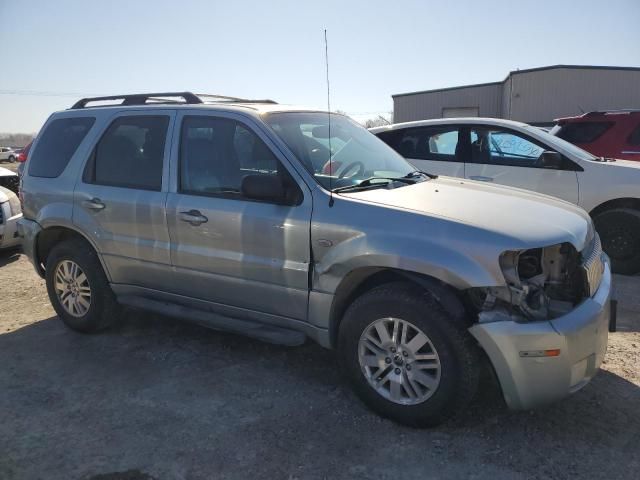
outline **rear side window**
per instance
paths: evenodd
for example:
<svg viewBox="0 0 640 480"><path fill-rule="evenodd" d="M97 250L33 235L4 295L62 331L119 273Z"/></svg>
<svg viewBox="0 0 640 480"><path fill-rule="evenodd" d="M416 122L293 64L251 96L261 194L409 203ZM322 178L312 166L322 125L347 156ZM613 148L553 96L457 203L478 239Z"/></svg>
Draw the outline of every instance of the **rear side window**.
<svg viewBox="0 0 640 480"><path fill-rule="evenodd" d="M638 124L636 128L634 130L629 136L627 140L628 144L633 145L640 145L640 124Z"/></svg>
<svg viewBox="0 0 640 480"><path fill-rule="evenodd" d="M161 191L163 162L166 137L169 120L168 116L125 116L117 119L111 124L98 143L87 166L84 177L85 182L90 183L110 186Z"/></svg>
<svg viewBox="0 0 640 480"><path fill-rule="evenodd" d="M573 144L581 144L593 142L603 135L613 124L613 122L578 122L574 123L569 123L561 126L557 136Z"/></svg>
<svg viewBox="0 0 640 480"><path fill-rule="evenodd" d="M75 117L54 120L49 123L38 142L37 147L32 154L29 165L29 176L55 178L61 174L82 141L95 122L95 117Z"/></svg>

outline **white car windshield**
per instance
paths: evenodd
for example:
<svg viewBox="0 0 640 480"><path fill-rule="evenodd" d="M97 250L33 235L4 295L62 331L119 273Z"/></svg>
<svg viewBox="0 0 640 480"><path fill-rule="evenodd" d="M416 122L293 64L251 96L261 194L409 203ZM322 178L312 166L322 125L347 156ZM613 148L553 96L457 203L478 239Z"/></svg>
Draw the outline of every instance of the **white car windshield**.
<svg viewBox="0 0 640 480"><path fill-rule="evenodd" d="M535 134L552 147L559 149L563 149L570 152L570 153L583 160L594 161L598 161L598 158L590 153L558 137L536 127L527 126L528 129L536 129Z"/></svg>
<svg viewBox="0 0 640 480"><path fill-rule="evenodd" d="M405 178L415 171L414 167L395 151L364 128L347 117L339 114L332 114L329 123L329 114L321 112L282 112L268 114L264 120L287 145L305 167L325 189L343 188L358 185L365 181L370 185L372 181L380 179L381 183L374 183L378 185L388 184L392 179ZM397 186L408 183L399 182Z"/></svg>

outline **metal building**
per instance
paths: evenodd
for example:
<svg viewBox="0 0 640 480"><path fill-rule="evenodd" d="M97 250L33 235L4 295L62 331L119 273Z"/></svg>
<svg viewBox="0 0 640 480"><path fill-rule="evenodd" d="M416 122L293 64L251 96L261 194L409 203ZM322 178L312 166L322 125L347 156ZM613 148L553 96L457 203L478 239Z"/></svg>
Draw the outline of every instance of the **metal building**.
<svg viewBox="0 0 640 480"><path fill-rule="evenodd" d="M584 66L557 65L545 67L512 71L507 76L504 81L392 95L394 106L394 123L433 118L468 116L495 117L516 120L538 125L549 125L556 118L575 115L594 110L640 109L640 68L628 67Z"/></svg>

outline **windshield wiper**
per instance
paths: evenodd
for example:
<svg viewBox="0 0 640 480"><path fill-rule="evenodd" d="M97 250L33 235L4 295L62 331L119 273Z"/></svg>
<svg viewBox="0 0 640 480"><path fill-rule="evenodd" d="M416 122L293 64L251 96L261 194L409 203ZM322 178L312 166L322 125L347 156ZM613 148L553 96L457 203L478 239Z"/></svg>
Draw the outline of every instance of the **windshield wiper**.
<svg viewBox="0 0 640 480"><path fill-rule="evenodd" d="M357 184L349 185L332 189L332 192L337 193L352 190L356 190L372 188L385 187L394 182L400 182L406 184L413 184L417 182L416 178L406 177L370 177ZM379 183L378 180L382 180Z"/></svg>
<svg viewBox="0 0 640 480"><path fill-rule="evenodd" d="M435 179L439 176L422 171L418 170L416 170L409 173L402 178L415 178L419 176L425 176L431 179Z"/></svg>

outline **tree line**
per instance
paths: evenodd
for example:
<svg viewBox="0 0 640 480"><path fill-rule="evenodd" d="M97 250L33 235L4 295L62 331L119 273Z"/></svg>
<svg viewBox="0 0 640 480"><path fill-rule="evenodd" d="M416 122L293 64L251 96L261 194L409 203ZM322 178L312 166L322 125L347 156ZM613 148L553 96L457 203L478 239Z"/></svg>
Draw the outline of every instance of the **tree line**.
<svg viewBox="0 0 640 480"><path fill-rule="evenodd" d="M0 133L0 146L17 147L23 147L33 140L35 134L29 134L19 133L15 134L9 133Z"/></svg>

